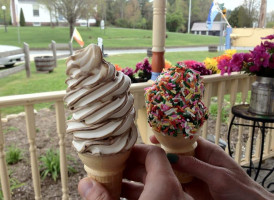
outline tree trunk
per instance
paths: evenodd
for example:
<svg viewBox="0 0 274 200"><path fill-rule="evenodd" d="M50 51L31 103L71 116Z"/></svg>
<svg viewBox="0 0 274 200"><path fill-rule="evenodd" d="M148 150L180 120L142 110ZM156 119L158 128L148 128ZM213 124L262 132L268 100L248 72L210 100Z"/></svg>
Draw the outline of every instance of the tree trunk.
<svg viewBox="0 0 274 200"><path fill-rule="evenodd" d="M260 28L264 28L265 26L266 18L266 14L267 0L261 0L260 14L258 27Z"/></svg>
<svg viewBox="0 0 274 200"><path fill-rule="evenodd" d="M74 26L73 23L70 23L70 38L71 38L74 30Z"/></svg>

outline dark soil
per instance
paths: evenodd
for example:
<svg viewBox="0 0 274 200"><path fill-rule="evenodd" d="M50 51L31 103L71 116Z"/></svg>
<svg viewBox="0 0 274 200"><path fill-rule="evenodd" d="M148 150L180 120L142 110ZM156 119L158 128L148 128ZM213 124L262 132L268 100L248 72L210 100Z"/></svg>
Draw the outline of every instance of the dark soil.
<svg viewBox="0 0 274 200"><path fill-rule="evenodd" d="M29 200L34 199L34 192L32 180L30 161L29 149L24 116L19 116L2 123L5 140L5 148L11 145L15 145L23 151L23 160L13 165L8 165L8 169L11 171L10 177L24 185L12 191L12 199ZM36 134L37 156L39 157L44 154L49 149L58 149L58 135L56 131L56 122L54 109L41 109L36 115ZM68 191L70 199L80 199L77 190L77 186L80 179L87 175L85 171L84 172L83 165L71 145L72 135L66 135L66 154L73 157L74 161L70 160L68 162L77 172L69 175L68 180ZM49 176L42 180L41 178L41 183L42 199L61 199L62 196L60 176L56 182ZM209 133L215 133L215 124L216 122L214 118L209 118L208 123ZM223 122L221 129L221 138L226 140L227 128L227 124ZM237 140L236 134L232 134L233 148ZM246 138L242 139L246 141Z"/></svg>

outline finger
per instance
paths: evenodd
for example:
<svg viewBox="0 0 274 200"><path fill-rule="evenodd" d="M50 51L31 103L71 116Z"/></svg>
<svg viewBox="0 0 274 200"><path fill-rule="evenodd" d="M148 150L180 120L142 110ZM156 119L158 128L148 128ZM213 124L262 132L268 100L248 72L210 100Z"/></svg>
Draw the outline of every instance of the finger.
<svg viewBox="0 0 274 200"><path fill-rule="evenodd" d="M167 159L166 154L161 148L154 146L152 146L147 154L145 165L147 173L144 189L139 199L153 199L162 200L167 199L167 195L168 193L171 200L171 196L175 196L180 198L183 194L183 192L180 184L177 178L174 174L170 164ZM157 188L157 192L152 193L151 191L155 191Z"/></svg>
<svg viewBox="0 0 274 200"><path fill-rule="evenodd" d="M155 136L156 135L153 135L149 137L149 138L151 142L151 143L155 144L159 144L159 142Z"/></svg>
<svg viewBox="0 0 274 200"><path fill-rule="evenodd" d="M202 180L207 183L211 183L212 180L214 180L214 175L216 172L216 171L220 169L220 167L214 166L206 163L192 156L179 156L179 157L178 161L174 164L172 165L175 170L182 172L187 173L196 177L201 180Z"/></svg>
<svg viewBox="0 0 274 200"><path fill-rule="evenodd" d="M125 178L132 181L144 183L146 178L147 173L144 165L137 164L133 163L131 163L126 166L126 167L123 174L123 178Z"/></svg>
<svg viewBox="0 0 274 200"><path fill-rule="evenodd" d="M134 145L134 147L132 149L131 154L127 162L130 163L145 164L146 157L149 151L150 151L151 145L136 144L138 145Z"/></svg>
<svg viewBox="0 0 274 200"><path fill-rule="evenodd" d="M78 188L79 193L83 199L90 200L98 200L96 199L105 200L111 200L110 194L108 192L102 185L92 179L88 177L85 178L79 181Z"/></svg>
<svg viewBox="0 0 274 200"><path fill-rule="evenodd" d="M128 199L128 200L139 199L140 196L144 188L144 185L140 183L125 181L127 180L123 180L122 187L121 197Z"/></svg>
<svg viewBox="0 0 274 200"><path fill-rule="evenodd" d="M238 166L237 165L231 157L220 147L200 137L197 139L198 145L195 151L195 157L196 157L200 160L210 164L222 167L230 168L234 168Z"/></svg>

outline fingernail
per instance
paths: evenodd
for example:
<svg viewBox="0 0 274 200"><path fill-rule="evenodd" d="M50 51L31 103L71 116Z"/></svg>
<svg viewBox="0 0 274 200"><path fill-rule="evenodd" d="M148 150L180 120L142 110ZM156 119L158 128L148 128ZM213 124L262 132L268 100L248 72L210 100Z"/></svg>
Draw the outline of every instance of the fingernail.
<svg viewBox="0 0 274 200"><path fill-rule="evenodd" d="M90 178L86 178L80 182L79 191L80 195L84 198L88 197L88 195L93 186L93 182Z"/></svg>
<svg viewBox="0 0 274 200"><path fill-rule="evenodd" d="M167 153L167 157L170 163L173 164L177 163L177 162L179 159L178 155L171 153Z"/></svg>

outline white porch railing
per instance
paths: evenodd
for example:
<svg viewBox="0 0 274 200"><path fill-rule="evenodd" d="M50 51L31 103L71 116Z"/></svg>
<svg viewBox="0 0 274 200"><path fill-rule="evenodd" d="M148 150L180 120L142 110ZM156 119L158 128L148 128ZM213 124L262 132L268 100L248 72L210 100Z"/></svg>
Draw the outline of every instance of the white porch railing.
<svg viewBox="0 0 274 200"><path fill-rule="evenodd" d="M36 137L34 111L34 105L43 102L55 102L56 119L57 129L59 140L61 171L62 193L62 199L64 200L69 198L68 193L68 180L67 165L65 149L65 131L66 127L65 120L65 114L63 98L65 94L65 91L58 91L56 92L51 92L0 97L0 108L20 105L25 107L27 132L29 144L29 148L31 159L32 176L35 195L35 199L42 199L41 191L40 178L38 167L38 161L36 153ZM247 97L250 86L253 81L253 77L237 73L233 73L229 76L212 75L204 77L205 87L204 101L206 106L209 107L211 102L211 97L217 97L218 109L217 117L215 127L215 133L210 133L215 135L215 143L217 144L220 138L221 122L221 112L223 107L224 97L225 93L230 95L231 108L235 103L237 93L241 93L241 101L246 102ZM137 125L142 139L144 143L149 143L149 137L152 133L151 128L148 126L144 98L144 88L149 87L151 83L140 83L131 85L131 92L134 96L135 100L134 105L137 111ZM11 199L10 187L4 149L5 144L1 121L0 119L0 170L1 182L4 198L6 200ZM248 163L249 156L247 156L251 145L250 139L246 144L246 156L242 159L242 146L244 145L241 141L241 137L243 133L242 129L239 129L238 136L238 141L236 147L235 160L239 163L244 164ZM264 159L274 156L274 140L270 133L266 135ZM254 156L254 162L258 161L261 139L257 139ZM206 138L208 134L208 125L206 122L203 127L202 137Z"/></svg>

